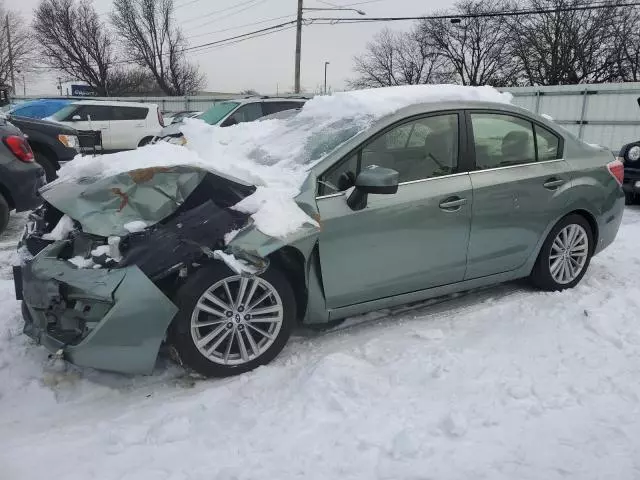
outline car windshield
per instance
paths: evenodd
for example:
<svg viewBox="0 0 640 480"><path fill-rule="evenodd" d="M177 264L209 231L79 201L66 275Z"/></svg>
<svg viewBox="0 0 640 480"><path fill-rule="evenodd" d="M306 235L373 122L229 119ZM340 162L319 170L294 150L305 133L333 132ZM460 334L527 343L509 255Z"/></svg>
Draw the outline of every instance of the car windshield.
<svg viewBox="0 0 640 480"><path fill-rule="evenodd" d="M214 125L221 121L225 116L237 107L240 104L236 102L221 102L216 104L209 109L205 112L197 117L202 120L211 125Z"/></svg>
<svg viewBox="0 0 640 480"><path fill-rule="evenodd" d="M275 126L269 135L263 136L247 154L248 158L259 164L266 165L274 165L289 160L294 164L306 166L313 164L340 145L368 127L373 119L367 116L337 118L333 117L328 118L304 115L295 110L291 110L286 113L280 111L279 118L271 118ZM269 123L268 119L259 123Z"/></svg>
<svg viewBox="0 0 640 480"><path fill-rule="evenodd" d="M58 121L62 121L67 118L71 113L77 109L77 105L72 104L64 107L60 110L53 114L50 118L53 120Z"/></svg>

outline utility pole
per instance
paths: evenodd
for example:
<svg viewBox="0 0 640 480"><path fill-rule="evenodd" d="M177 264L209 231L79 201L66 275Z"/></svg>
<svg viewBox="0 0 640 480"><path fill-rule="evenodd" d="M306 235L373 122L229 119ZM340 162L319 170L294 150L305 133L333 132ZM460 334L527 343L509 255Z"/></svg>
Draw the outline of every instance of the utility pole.
<svg viewBox="0 0 640 480"><path fill-rule="evenodd" d="M324 95L327 95L327 67L330 63L331 62L325 61L324 68Z"/></svg>
<svg viewBox="0 0 640 480"><path fill-rule="evenodd" d="M8 56L12 88L13 95L17 94L16 93L15 86L15 77L14 70L13 53L12 48L10 31L9 24L9 14L7 14L5 18L5 23L7 35Z"/></svg>
<svg viewBox="0 0 640 480"><path fill-rule="evenodd" d="M294 92L296 94L300 93L300 84L301 50L302 17L303 13L303 0L298 0L296 35L295 64L295 69Z"/></svg>

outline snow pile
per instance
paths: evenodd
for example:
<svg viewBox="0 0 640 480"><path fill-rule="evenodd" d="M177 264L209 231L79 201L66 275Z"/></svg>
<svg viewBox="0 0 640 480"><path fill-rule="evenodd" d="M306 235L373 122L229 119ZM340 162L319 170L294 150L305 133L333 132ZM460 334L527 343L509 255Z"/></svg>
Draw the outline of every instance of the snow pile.
<svg viewBox="0 0 640 480"><path fill-rule="evenodd" d="M224 128L208 125L200 120L186 118L181 130L187 140L186 148L164 142L130 151L92 158L78 157L61 168L59 175L64 178L103 177L136 169L159 166L192 165L259 187L253 198L246 199L238 208L244 212L252 214L256 225L264 234L283 238L305 224L318 225L299 209L293 199L297 196L310 167L338 146L369 127L376 120L411 104L460 100L478 100L507 103L513 98L507 93L501 93L491 87L470 87L451 85L422 85L373 89L339 93L329 96L318 96L307 102L298 114L288 118L246 123Z"/></svg>
<svg viewBox="0 0 640 480"><path fill-rule="evenodd" d="M585 278L575 289L551 293L539 292L517 283L499 286L401 313L367 315L369 322L351 318L344 328L322 334L295 336L274 363L235 378L196 381L162 358L154 376L123 376L49 363L48 352L21 335L20 303L15 300L10 272L19 230L15 217L0 241L0 439L0 479L5 480L40 480L44 478L71 480L210 480L214 479L397 480L421 479L560 480L636 479L640 470L640 331L637 324L640 305L637 244L640 233L640 208L627 208L617 242L593 259Z"/></svg>
<svg viewBox="0 0 640 480"><path fill-rule="evenodd" d="M51 232L42 235L42 239L51 241L62 240L66 239L71 232L75 229L73 220L69 216L65 214L61 218L57 224Z"/></svg>
<svg viewBox="0 0 640 480"><path fill-rule="evenodd" d="M124 229L131 233L135 233L143 231L147 226L147 223L143 221L140 220L136 221L129 222L123 225Z"/></svg>

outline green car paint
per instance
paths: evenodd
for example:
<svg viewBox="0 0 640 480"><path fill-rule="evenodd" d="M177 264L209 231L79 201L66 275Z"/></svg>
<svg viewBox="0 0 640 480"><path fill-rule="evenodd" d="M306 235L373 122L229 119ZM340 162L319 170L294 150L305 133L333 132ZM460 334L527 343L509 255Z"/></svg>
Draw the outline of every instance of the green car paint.
<svg viewBox="0 0 640 480"><path fill-rule="evenodd" d="M142 219L150 226L165 218L176 210L202 181L207 172L192 167L178 166L169 168L151 168L135 170L105 178L87 176L80 178L62 178L42 188L41 195L45 200L77 221L82 225L85 232L101 236L124 235L129 232L123 227L128 223Z"/></svg>
<svg viewBox="0 0 640 480"><path fill-rule="evenodd" d="M151 373L155 364L157 353L169 325L178 309L136 266L109 270L88 270L78 269L69 262L56 258L67 242L60 241L48 246L23 268L24 282L24 305L32 322L26 325L29 329L27 333L53 352L63 349L64 357L77 365L129 373ZM79 343L69 346L47 333L48 316L52 314L50 303L42 303L42 290L46 289L50 297L60 297L59 285L64 285L67 290L65 298L74 305L61 311L64 322L86 329L87 333Z"/></svg>
<svg viewBox="0 0 640 480"><path fill-rule="evenodd" d="M613 155L582 143L548 120L514 106L477 102L453 102L410 106L380 120L365 131L351 137L312 167L296 199L299 207L319 222L319 227L309 225L284 238L268 237L250 222L227 244L226 251L250 262L259 259L272 260L284 254L297 261L304 280L303 324L317 324L371 311L529 276L547 234L561 218L572 212L580 212L592 224L596 239L595 254L612 242L621 223L624 201L622 190L606 168ZM78 269L57 257L65 242L55 242L24 267L25 305L39 328L37 336L53 352L63 348L65 357L76 364L129 373L151 372L161 342L177 308L161 290L135 267L106 270ZM318 182L326 171L401 121L438 112L454 112L460 120L461 169L448 175L400 183L395 194L369 194L365 209L350 208L348 199L353 189L321 195ZM473 160L464 158L470 111L503 113L527 118L557 134L562 139L562 158L483 170L468 167ZM173 212L197 185L201 170L185 166L183 171L158 172L145 186L129 181L125 174L104 183L106 189L126 184L128 197L134 200L126 219L157 223ZM120 206L99 191L97 183L90 196L76 195L82 199L70 199L53 189L44 198L98 235L122 234L123 222L115 213ZM67 285L76 300L76 308L91 307L86 314L92 327L79 344L65 345L51 340L46 330L46 301L60 285ZM64 311L62 315L80 315L81 313ZM99 211L106 220L101 226Z"/></svg>

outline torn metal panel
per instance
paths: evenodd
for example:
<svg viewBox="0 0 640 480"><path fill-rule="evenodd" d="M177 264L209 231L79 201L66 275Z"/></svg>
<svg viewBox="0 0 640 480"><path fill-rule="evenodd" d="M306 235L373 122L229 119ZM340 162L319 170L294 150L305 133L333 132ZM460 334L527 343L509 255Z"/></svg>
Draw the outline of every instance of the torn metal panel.
<svg viewBox="0 0 640 480"><path fill-rule="evenodd" d="M56 242L46 248L32 260L22 267L25 327L23 331L53 352L63 349L63 356L78 365L129 373L150 373L153 369L159 348L167 329L178 308L135 266L110 270L78 269L67 261L56 258L68 242Z"/></svg>
<svg viewBox="0 0 640 480"><path fill-rule="evenodd" d="M42 189L41 194L45 200L81 224L84 232L105 237L115 235L124 235L128 233L123 225L138 220L143 220L150 226L171 215L200 184L208 172L192 167L179 167L142 169L120 174L106 178L61 179Z"/></svg>

